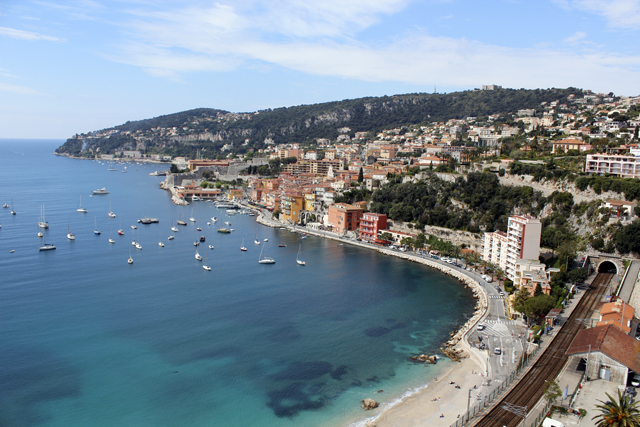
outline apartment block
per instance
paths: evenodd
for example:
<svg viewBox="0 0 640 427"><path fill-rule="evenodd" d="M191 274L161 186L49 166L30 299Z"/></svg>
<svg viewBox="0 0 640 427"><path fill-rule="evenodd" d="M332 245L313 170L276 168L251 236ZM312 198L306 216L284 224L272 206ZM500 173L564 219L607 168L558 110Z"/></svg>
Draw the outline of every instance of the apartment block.
<svg viewBox="0 0 640 427"><path fill-rule="evenodd" d="M527 215L514 215L509 217L507 231L507 233L498 231L491 233L485 233L485 239L483 253L483 259L488 262L494 263L502 269L509 280L516 282L516 263L522 260L537 260L539 256L541 232L542 227L541 222L537 219Z"/></svg>
<svg viewBox="0 0 640 427"><path fill-rule="evenodd" d="M373 213L368 212L363 214L360 223L360 238L364 241L370 242L372 241L376 241L378 235L380 231L387 228L387 216L383 214Z"/></svg>
<svg viewBox="0 0 640 427"><path fill-rule="evenodd" d="M348 231L359 229L360 225L360 220L363 214L363 209L359 207L348 204L334 204L328 207L328 222L334 231L340 234L344 234Z"/></svg>
<svg viewBox="0 0 640 427"><path fill-rule="evenodd" d="M296 192L287 192L281 200L281 204L282 220L289 222L293 224L298 224L300 219L300 213L304 207L304 198L300 193Z"/></svg>
<svg viewBox="0 0 640 427"><path fill-rule="evenodd" d="M587 173L601 175L608 174L625 178L640 178L640 157L619 155L599 154L588 154L586 158L585 172Z"/></svg>

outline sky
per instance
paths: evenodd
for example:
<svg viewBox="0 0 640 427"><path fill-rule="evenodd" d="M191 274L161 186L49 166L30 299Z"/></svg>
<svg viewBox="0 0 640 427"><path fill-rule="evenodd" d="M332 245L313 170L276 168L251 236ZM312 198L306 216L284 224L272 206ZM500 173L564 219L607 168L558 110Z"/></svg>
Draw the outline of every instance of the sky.
<svg viewBox="0 0 640 427"><path fill-rule="evenodd" d="M79 133L111 127L122 123L202 107L242 112L363 97L422 92L454 92L494 84L510 88L562 88L571 86L620 95L640 95L640 0L229 0L211 1L189 0L1 0L0 5L0 138L67 138Z"/></svg>

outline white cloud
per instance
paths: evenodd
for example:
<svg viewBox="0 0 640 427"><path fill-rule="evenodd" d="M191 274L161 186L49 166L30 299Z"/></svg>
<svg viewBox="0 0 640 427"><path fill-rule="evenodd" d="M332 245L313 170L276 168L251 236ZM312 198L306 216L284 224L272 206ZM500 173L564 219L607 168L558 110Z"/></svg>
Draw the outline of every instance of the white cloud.
<svg viewBox="0 0 640 427"><path fill-rule="evenodd" d="M295 0L281 0L258 7L250 0L238 6L218 3L202 8L192 6L181 10L151 12L139 10L131 13L135 20L127 25L126 30L135 41L129 41L110 59L141 67L155 75L175 78L185 73L204 71L228 71L249 64L270 64L313 75L337 77L372 82L397 82L456 87L476 86L488 81L512 87L559 87L568 86L593 87L593 81L626 82L625 92L640 90L630 82L640 82L640 57L618 55L590 46L590 50L560 50L547 46L527 48L509 48L461 38L434 37L415 30L384 46L371 46L357 40L354 33L373 24L385 14L390 14L405 4L397 0L366 2L359 0L351 3L332 0L319 5ZM577 32L564 41L569 45L585 40L587 33Z"/></svg>
<svg viewBox="0 0 640 427"><path fill-rule="evenodd" d="M0 82L0 92L4 92L16 94L21 95L43 95L42 93L34 89L28 87L22 86L5 84Z"/></svg>
<svg viewBox="0 0 640 427"><path fill-rule="evenodd" d="M564 1L562 4L569 7L597 14L603 16L607 21L609 26L616 28L637 30L637 27L640 26L640 0L573 0L569 2Z"/></svg>
<svg viewBox="0 0 640 427"><path fill-rule="evenodd" d="M32 41L40 40L53 41L60 41L60 39L56 37L41 34L34 32L24 31L6 27L0 27L0 35L7 36L16 39Z"/></svg>
<svg viewBox="0 0 640 427"><path fill-rule="evenodd" d="M575 43L580 41L586 38L587 37L587 33L580 31L579 31L564 39L564 42L569 43Z"/></svg>

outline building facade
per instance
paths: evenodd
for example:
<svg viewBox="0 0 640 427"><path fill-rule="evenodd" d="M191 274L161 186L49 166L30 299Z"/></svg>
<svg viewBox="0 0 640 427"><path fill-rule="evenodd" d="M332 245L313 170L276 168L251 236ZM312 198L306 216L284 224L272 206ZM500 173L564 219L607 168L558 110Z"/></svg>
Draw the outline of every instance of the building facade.
<svg viewBox="0 0 640 427"><path fill-rule="evenodd" d="M370 242L376 242L379 231L387 228L387 215L381 214L366 212L368 213L363 213L362 217L360 221L360 237L363 241Z"/></svg>
<svg viewBox="0 0 640 427"><path fill-rule="evenodd" d="M586 158L585 173L601 175L607 174L624 178L640 178L640 157L618 155L600 154L588 154Z"/></svg>
<svg viewBox="0 0 640 427"><path fill-rule="evenodd" d="M363 209L349 204L334 204L328 207L328 223L332 228L333 231L339 234L344 234L348 231L353 231L359 229L360 225L360 220L363 214Z"/></svg>
<svg viewBox="0 0 640 427"><path fill-rule="evenodd" d="M514 215L509 217L507 231L507 233L498 231L491 233L485 233L485 238L483 252L483 259L488 262L494 263L504 271L507 278L515 283L516 281L516 262L523 260L538 260L540 247L541 230L542 228L541 222L537 219L527 215Z"/></svg>

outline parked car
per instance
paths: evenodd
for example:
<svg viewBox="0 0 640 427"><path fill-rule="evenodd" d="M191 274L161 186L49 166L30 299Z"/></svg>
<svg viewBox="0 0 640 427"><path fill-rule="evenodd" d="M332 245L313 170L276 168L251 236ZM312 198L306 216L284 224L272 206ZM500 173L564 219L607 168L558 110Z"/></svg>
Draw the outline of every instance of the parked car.
<svg viewBox="0 0 640 427"><path fill-rule="evenodd" d="M485 325L480 324L477 326L477 330L480 331L484 330L486 328Z"/></svg>
<svg viewBox="0 0 640 427"><path fill-rule="evenodd" d="M636 374L638 373L634 374L631 380L631 385L634 387L640 387L640 374Z"/></svg>
<svg viewBox="0 0 640 427"><path fill-rule="evenodd" d="M501 348L495 348L494 352L496 355L500 355L501 353Z"/></svg>

